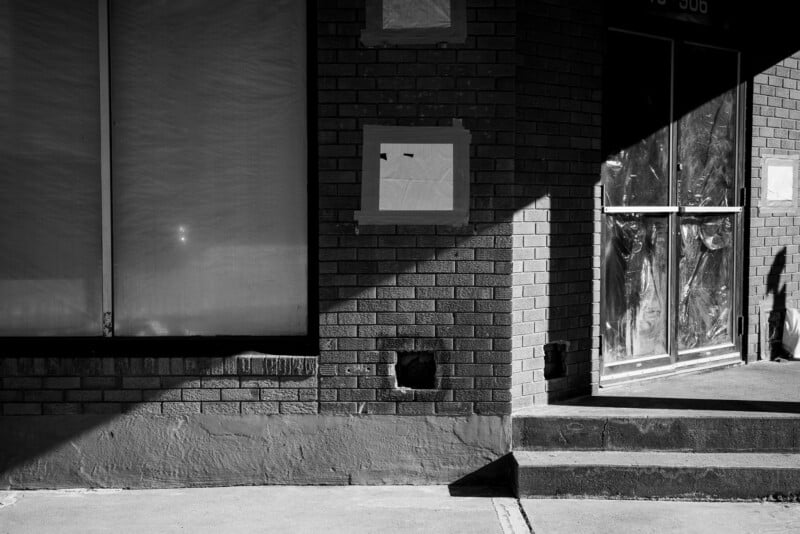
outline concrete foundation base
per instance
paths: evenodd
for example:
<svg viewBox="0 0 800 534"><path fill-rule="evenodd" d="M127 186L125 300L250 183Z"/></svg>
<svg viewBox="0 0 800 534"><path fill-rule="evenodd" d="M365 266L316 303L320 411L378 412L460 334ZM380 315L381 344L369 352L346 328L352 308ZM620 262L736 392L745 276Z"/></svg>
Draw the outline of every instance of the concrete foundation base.
<svg viewBox="0 0 800 534"><path fill-rule="evenodd" d="M129 415L115 417L83 416L0 417L0 489L34 489L84 487L101 488L152 488L280 484L450 484L479 470L491 477L485 467L510 452L510 417L502 416L437 417L367 416L358 417L305 415L289 416L233 416L193 415L173 416Z"/></svg>

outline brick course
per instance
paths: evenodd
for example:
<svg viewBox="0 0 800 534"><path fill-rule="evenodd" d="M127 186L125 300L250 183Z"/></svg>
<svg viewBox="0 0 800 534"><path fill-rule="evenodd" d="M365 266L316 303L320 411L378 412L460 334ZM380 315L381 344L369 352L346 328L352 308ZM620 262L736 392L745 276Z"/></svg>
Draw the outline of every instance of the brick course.
<svg viewBox="0 0 800 534"><path fill-rule="evenodd" d="M195 360L191 358L28 358L0 358L0 415L26 415L92 413L107 414L138 412L171 414L182 413L306 413L316 411L317 387L313 357L284 357L285 364L269 364L275 357L238 356L224 359L220 358ZM270 366L288 373L311 373L313 376L293 376L253 377L253 368L260 368L262 373Z"/></svg>

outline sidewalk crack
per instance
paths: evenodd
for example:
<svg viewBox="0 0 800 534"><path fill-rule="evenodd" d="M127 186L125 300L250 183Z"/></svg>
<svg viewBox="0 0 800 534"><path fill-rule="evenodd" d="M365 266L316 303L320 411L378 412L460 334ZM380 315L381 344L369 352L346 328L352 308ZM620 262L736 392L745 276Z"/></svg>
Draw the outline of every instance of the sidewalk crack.
<svg viewBox="0 0 800 534"><path fill-rule="evenodd" d="M510 498L493 498L492 503L502 530L503 534L532 534L532 529L519 500Z"/></svg>
<svg viewBox="0 0 800 534"><path fill-rule="evenodd" d="M535 534L530 519L527 514L519 498L517 498L516 501L520 512L528 528L529 534Z"/></svg>

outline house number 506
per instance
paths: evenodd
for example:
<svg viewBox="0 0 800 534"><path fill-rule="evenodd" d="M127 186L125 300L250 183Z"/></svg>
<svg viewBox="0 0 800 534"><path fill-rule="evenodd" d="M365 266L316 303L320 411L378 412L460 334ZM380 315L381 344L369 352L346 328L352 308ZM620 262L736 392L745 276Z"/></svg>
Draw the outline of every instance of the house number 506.
<svg viewBox="0 0 800 534"><path fill-rule="evenodd" d="M683 10L687 10L691 12L698 12L702 14L708 14L708 5L707 0L679 0L679 8Z"/></svg>
<svg viewBox="0 0 800 534"><path fill-rule="evenodd" d="M695 13L708 14L708 0L678 0L678 8L684 11L687 11ZM660 6L667 6L667 0L650 0L651 4L656 4Z"/></svg>

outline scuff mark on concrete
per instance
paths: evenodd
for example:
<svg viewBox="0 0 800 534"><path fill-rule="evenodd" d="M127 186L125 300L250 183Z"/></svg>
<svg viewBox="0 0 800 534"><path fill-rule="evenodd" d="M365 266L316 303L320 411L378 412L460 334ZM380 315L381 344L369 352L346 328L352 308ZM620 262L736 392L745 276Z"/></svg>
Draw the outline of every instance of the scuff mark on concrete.
<svg viewBox="0 0 800 534"><path fill-rule="evenodd" d="M453 435L459 440L461 445L468 446L472 448L476 448L476 444L481 444L483 453L492 455L503 454L510 452L511 444L511 421L510 417L500 416L496 416L502 429L502 436L496 436L497 428L489 425L482 425L477 423L476 415L466 417L455 418L453 426ZM435 422L433 419L429 419L428 424L433 426ZM497 440L498 437L502 439Z"/></svg>
<svg viewBox="0 0 800 534"><path fill-rule="evenodd" d="M0 492L0 510L6 507L12 506L16 504L19 500L17 491L5 494Z"/></svg>
<svg viewBox="0 0 800 534"><path fill-rule="evenodd" d="M69 489L63 489L53 490L52 494L61 496L72 497L81 497L87 495L104 495L120 493L125 490L121 489L95 488L71 488Z"/></svg>
<svg viewBox="0 0 800 534"><path fill-rule="evenodd" d="M532 530L524 515L524 511L520 505L518 499L506 498L493 498L492 503L500 525L504 534L531 534Z"/></svg>

